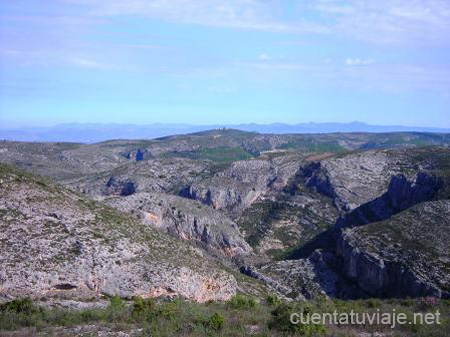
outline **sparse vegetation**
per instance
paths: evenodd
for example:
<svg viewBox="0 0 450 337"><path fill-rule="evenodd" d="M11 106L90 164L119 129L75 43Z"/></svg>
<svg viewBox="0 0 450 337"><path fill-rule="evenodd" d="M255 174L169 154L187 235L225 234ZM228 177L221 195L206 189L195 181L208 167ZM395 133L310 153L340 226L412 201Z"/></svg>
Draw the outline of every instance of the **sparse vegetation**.
<svg viewBox="0 0 450 337"><path fill-rule="evenodd" d="M425 308L422 304L430 299L400 300L371 300L345 301L324 299L297 303L289 303L274 298L255 307L248 306L248 301L240 297L238 302L247 304L230 310L230 303L212 302L200 304L177 299L170 301L136 298L129 302L113 297L107 307L75 310L56 308L47 308L39 306L28 299L11 301L0 305L0 332L19 330L25 335L29 332L73 331L72 328L93 325L97 326L98 331L111 329L124 332L135 331L135 336L145 336L157 334L159 336L243 336L252 334L258 336L355 336L363 331L369 334L391 332L390 326L382 325L344 325L338 326L327 324L291 324L289 316L293 313L331 313L335 310L339 313L354 313L391 312L394 308L397 313L404 313L410 320L415 312L432 313L438 309L441 314L441 325L432 325L420 324L395 326L394 334L416 337L428 336L442 337L450 326L450 300L440 300Z"/></svg>
<svg viewBox="0 0 450 337"><path fill-rule="evenodd" d="M255 298L245 296L238 294L234 296L233 296L228 303L231 309L255 309L258 305L258 303Z"/></svg>
<svg viewBox="0 0 450 337"><path fill-rule="evenodd" d="M231 162L239 160L245 160L249 159L254 156L243 149L239 147L216 147L214 148L206 148L198 150L189 151L171 152L167 152L162 156L168 158L172 157L176 157L187 158L197 160L209 160L219 162Z"/></svg>

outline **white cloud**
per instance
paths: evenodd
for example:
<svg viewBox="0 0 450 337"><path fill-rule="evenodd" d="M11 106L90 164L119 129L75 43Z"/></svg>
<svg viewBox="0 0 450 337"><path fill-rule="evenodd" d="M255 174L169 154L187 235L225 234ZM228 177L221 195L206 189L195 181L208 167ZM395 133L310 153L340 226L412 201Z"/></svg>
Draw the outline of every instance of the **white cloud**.
<svg viewBox="0 0 450 337"><path fill-rule="evenodd" d="M107 70L111 71L111 70L115 71L120 70L133 70L137 67L134 66L121 64L113 64L102 62L88 58L80 57L73 57L69 59L70 64L80 68L96 70Z"/></svg>
<svg viewBox="0 0 450 337"><path fill-rule="evenodd" d="M307 34L329 34L345 38L361 40L377 44L446 45L450 44L450 0L391 0L387 1L337 0L322 0L298 1L294 9L289 9L291 18L287 21L285 15L287 8L283 2L270 0L128 0L58 0L85 6L91 16L106 17L125 15L132 15L173 22L240 29Z"/></svg>
<svg viewBox="0 0 450 337"><path fill-rule="evenodd" d="M266 61L264 60L269 60L270 58L268 55L263 53L264 54L260 54L259 56L259 60Z"/></svg>
<svg viewBox="0 0 450 337"><path fill-rule="evenodd" d="M404 64L400 63L396 64L378 63L370 59L349 58L341 62L324 62L320 59L316 62L281 61L263 62L263 61L238 64L239 69L235 72L243 73L252 69L256 71L257 78L262 74L273 81L288 81L285 77L291 77L297 79L301 78L305 81L298 82L298 86L302 83L309 88L316 87L334 87L339 90L387 92L392 93L421 91L442 92L442 88L450 88L450 71L447 67L443 66Z"/></svg>
<svg viewBox="0 0 450 337"><path fill-rule="evenodd" d="M345 64L349 66L356 66L365 65L369 65L374 63L374 60L369 58L369 59L350 58L349 59L348 57L345 61Z"/></svg>
<svg viewBox="0 0 450 337"><path fill-rule="evenodd" d="M345 36L378 44L393 44L402 45L406 44L415 45L425 45L434 44L436 45L449 44L448 36L450 35L450 2L447 0L435 0L431 1L415 0L367 1L349 0L349 3L354 9L351 14L336 17L336 28Z"/></svg>
<svg viewBox="0 0 450 337"><path fill-rule="evenodd" d="M121 0L63 0L67 2L88 6L91 15L96 16L107 16L136 15L175 22L213 26L276 31L285 31L291 28L280 21L273 20L272 14L276 7L273 2L269 2L257 0L221 0L217 1L203 0L129 0L125 1Z"/></svg>

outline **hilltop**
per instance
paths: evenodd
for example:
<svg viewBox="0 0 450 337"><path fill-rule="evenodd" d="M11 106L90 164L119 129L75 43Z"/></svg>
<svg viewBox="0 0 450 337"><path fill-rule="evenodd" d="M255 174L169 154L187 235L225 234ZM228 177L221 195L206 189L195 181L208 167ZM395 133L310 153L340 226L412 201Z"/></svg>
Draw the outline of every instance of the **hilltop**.
<svg viewBox="0 0 450 337"><path fill-rule="evenodd" d="M47 142L69 142L92 143L114 139L150 139L178 134L183 134L199 132L215 129L236 129L251 132L278 134L303 134L326 133L375 133L410 132L450 133L450 128L441 128L405 126L388 126L372 125L360 122L342 123L311 123L285 124L281 123L263 124L252 123L248 124L218 125L204 125L170 124L159 123L144 125L122 124L64 124L47 127L36 127L0 128L0 139L22 141Z"/></svg>

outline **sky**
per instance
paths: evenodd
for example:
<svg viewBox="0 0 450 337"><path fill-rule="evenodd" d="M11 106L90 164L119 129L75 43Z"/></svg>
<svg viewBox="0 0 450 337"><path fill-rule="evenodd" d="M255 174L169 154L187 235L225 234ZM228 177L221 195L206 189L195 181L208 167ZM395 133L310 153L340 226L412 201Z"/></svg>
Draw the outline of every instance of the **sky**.
<svg viewBox="0 0 450 337"><path fill-rule="evenodd" d="M450 1L446 0L277 0L0 0L0 127L45 126L63 123L132 123L136 124L167 123L208 124L336 122L360 121L372 124L441 127L450 128Z"/></svg>

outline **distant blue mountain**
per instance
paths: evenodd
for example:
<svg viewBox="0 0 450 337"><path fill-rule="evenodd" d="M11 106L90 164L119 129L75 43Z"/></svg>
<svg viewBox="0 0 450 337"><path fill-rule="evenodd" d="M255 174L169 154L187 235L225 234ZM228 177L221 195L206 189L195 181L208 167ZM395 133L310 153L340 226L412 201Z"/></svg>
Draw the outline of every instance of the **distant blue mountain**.
<svg viewBox="0 0 450 337"><path fill-rule="evenodd" d="M0 129L0 139L5 140L25 141L48 142L71 142L92 143L112 139L150 139L177 134L183 134L225 127L247 131L263 133L273 133L277 134L290 133L324 133L347 132L368 132L373 133L414 131L421 132L450 133L450 129L440 128L397 126L385 126L371 125L359 122L351 123L304 123L291 125L279 123L269 124L248 124L226 125L210 125L196 126L184 124L157 124L143 125L121 124L65 124L48 127L26 127L15 129Z"/></svg>

